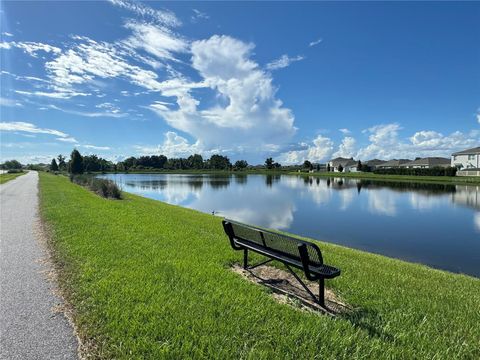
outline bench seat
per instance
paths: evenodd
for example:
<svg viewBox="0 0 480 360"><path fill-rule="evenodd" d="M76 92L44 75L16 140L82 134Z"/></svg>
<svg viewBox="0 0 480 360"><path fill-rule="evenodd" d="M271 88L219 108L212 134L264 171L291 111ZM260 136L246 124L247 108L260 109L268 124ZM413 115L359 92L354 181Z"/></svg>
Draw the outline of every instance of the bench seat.
<svg viewBox="0 0 480 360"><path fill-rule="evenodd" d="M268 257L274 257L277 259L282 259L282 261L287 263L299 269L304 269L303 265L300 258L296 258L288 254L264 247L265 246L258 245L252 242L238 239L234 239L235 243L240 246L248 248L260 254L264 255ZM309 268L310 273L329 279L339 276L341 271L339 269L329 265L323 264L319 265L315 264L309 264L308 268Z"/></svg>

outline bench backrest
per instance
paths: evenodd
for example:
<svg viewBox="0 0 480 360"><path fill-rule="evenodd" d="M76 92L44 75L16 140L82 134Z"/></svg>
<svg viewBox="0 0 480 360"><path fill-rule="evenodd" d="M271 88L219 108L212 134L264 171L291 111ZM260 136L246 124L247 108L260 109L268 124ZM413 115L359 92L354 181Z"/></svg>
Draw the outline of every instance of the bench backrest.
<svg viewBox="0 0 480 360"><path fill-rule="evenodd" d="M306 241L278 233L262 229L252 226L225 219L223 222L224 229L230 239L232 247L239 249L237 241L244 242L249 242L266 249L280 253L284 256L300 262L302 261L299 245L303 243L307 252L309 265L318 266L323 265L323 260L321 252L317 245Z"/></svg>

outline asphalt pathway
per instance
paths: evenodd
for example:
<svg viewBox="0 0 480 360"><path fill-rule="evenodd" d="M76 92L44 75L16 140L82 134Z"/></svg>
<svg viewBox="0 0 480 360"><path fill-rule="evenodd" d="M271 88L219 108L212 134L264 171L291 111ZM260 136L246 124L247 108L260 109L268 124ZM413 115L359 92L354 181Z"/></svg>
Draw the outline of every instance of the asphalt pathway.
<svg viewBox="0 0 480 360"><path fill-rule="evenodd" d="M77 342L72 328L63 313L54 310L62 305L61 299L54 295L55 285L45 278L50 266L45 262L46 254L36 235L38 216L38 173L30 172L0 186L0 348L0 359L23 359L77 359Z"/></svg>

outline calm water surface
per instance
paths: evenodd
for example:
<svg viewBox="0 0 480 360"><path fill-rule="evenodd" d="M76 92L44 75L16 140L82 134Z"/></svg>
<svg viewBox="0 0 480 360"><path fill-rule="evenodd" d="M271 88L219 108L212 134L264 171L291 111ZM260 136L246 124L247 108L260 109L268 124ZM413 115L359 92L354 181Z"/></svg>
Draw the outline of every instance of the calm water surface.
<svg viewBox="0 0 480 360"><path fill-rule="evenodd" d="M480 277L480 186L466 186L385 182L351 179L306 178L286 175L234 175L228 176L173 174L110 174L102 176L116 182L125 191L182 206L256 225L290 232L296 234L419 263L442 269Z"/></svg>

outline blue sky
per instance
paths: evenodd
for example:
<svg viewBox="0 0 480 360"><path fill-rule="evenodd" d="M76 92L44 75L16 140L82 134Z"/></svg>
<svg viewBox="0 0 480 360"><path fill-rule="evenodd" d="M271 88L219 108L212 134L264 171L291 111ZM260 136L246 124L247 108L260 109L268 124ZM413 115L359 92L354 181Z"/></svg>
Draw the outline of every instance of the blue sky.
<svg viewBox="0 0 480 360"><path fill-rule="evenodd" d="M361 158L412 158L418 156L448 156L452 151L480 145L480 32L478 28L480 4L473 2L338 3L328 2L289 3L285 2L240 3L224 2L136 2L116 0L101 2L1 2L1 125L0 161L16 158L24 162L47 161L57 154L69 154L74 146L86 154L95 153L108 159L119 160L127 156L162 153L170 157L200 153L207 157L216 152L259 164L269 155L283 163L300 163L304 160L323 161L335 156Z"/></svg>

